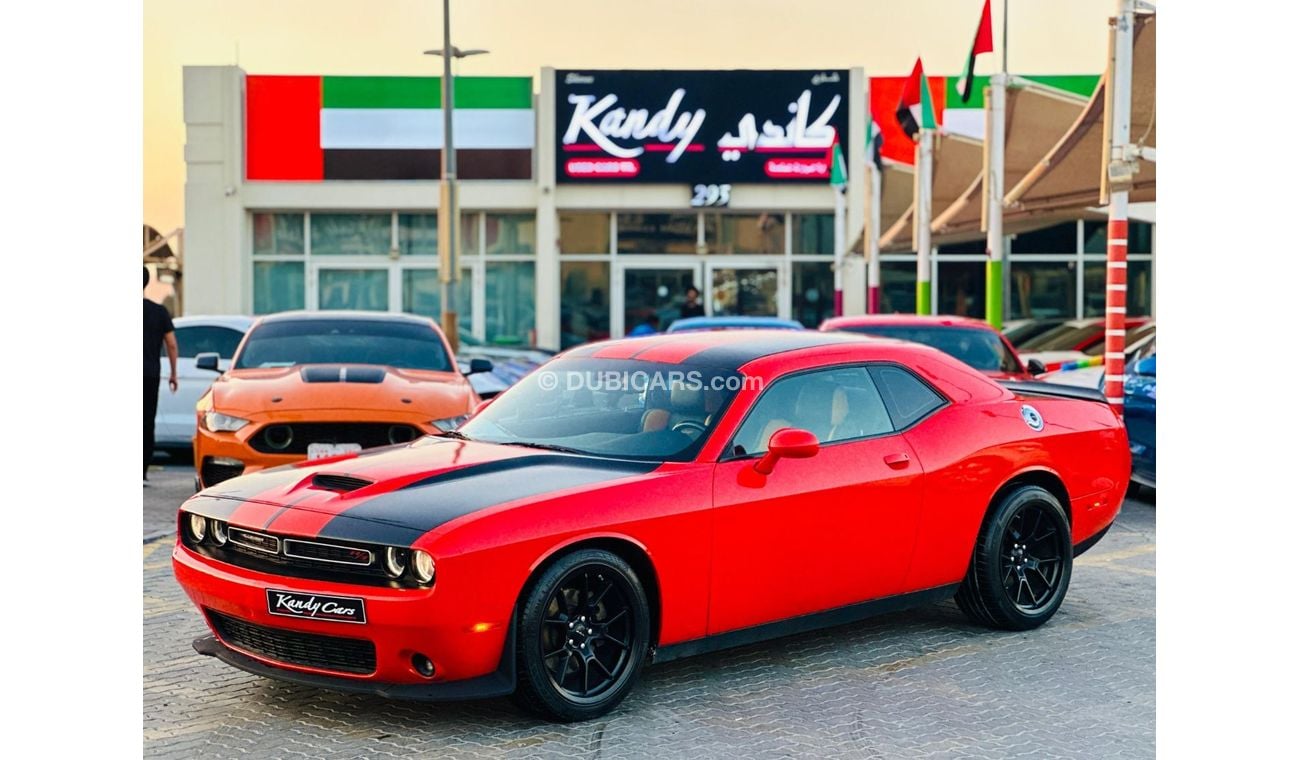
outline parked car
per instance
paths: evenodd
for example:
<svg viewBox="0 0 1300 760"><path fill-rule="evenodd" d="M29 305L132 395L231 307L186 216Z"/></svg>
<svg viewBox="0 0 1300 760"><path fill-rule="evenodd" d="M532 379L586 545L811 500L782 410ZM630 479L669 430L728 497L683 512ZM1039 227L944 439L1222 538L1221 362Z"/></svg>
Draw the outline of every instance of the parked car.
<svg viewBox="0 0 1300 760"><path fill-rule="evenodd" d="M519 703L555 721L583 720L606 714L633 689L643 666L954 597L973 622L1021 632L1049 621L1067 595L1073 558L1099 541L1119 512L1130 472L1124 427L1097 391L995 381L932 347L823 331L754 331L653 336L586 345L567 351L496 398L457 431L401 446L257 472L212 486L181 505L174 574L212 630L193 644L197 651L254 674L319 687L408 699L460 699L516 694Z"/></svg>
<svg viewBox="0 0 1300 760"><path fill-rule="evenodd" d="M199 487L207 487L239 475L275 466L407 442L427 434L455 428L468 417L480 400L453 360L450 349L438 325L425 318L399 314L327 311L282 313L263 317L253 324L226 371L198 401L194 453ZM217 370L218 353L203 353L194 360L199 369ZM492 364L484 359L471 359L470 373L489 372Z"/></svg>
<svg viewBox="0 0 1300 760"><path fill-rule="evenodd" d="M1090 318L1065 322L1020 344L1018 348L1022 359L1027 362L1035 358L1046 367L1057 364L1103 353L1105 340L1105 318ZM1154 329L1154 322L1148 317L1130 317L1125 319L1126 346L1141 338L1145 330Z"/></svg>
<svg viewBox="0 0 1300 760"><path fill-rule="evenodd" d="M195 404L211 385L216 376L212 371L195 368L195 356L204 353L216 353L222 364L228 364L243 337L253 322L253 317L231 315L227 316L192 316L180 317L173 320L178 348L178 390L173 395L168 386L170 367L165 350L161 359L161 381L158 406L155 422L155 439L157 448L175 448L184 449L190 447L195 433Z"/></svg>
<svg viewBox="0 0 1300 760"><path fill-rule="evenodd" d="M822 322L819 331L843 331L915 342L934 347L962 361L993 378L1030 380L1043 368L1024 363L1006 338L985 322L973 318L954 316L932 316L897 314L877 314L832 318Z"/></svg>
<svg viewBox="0 0 1300 760"><path fill-rule="evenodd" d="M474 389L482 399L492 398L553 357L556 352L534 347L517 347L495 346L462 334L457 358L458 366L467 374ZM470 364L475 357L492 361L492 371L470 374Z"/></svg>
<svg viewBox="0 0 1300 760"><path fill-rule="evenodd" d="M1019 350L1024 342L1062 324L1067 320L1061 319L1021 319L1004 322L1003 333L1012 346Z"/></svg>
<svg viewBox="0 0 1300 760"><path fill-rule="evenodd" d="M694 331L731 330L738 329L768 329L801 330L806 329L802 324L794 320L763 316L702 316L676 319L668 326L667 333Z"/></svg>

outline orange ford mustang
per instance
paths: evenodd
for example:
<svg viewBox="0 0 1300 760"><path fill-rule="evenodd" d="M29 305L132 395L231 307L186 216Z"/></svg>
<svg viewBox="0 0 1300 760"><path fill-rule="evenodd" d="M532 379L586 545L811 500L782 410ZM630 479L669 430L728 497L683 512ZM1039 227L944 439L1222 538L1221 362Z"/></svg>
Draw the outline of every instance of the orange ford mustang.
<svg viewBox="0 0 1300 760"><path fill-rule="evenodd" d="M196 404L197 426L193 448L199 489L233 477L270 467L412 441L424 435L454 429L481 401L458 367L443 333L431 320L408 315L360 312L291 312L264 317L254 324L239 346L228 371L221 375ZM216 371L218 358L213 354L196 356L196 366ZM491 370L491 363L480 358L471 362L470 373Z"/></svg>

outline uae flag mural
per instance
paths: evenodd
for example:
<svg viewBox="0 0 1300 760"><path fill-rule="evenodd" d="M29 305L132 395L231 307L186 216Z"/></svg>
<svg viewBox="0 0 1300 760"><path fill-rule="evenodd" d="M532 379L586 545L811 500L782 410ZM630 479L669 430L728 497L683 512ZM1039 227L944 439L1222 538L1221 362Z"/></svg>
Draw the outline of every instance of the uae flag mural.
<svg viewBox="0 0 1300 760"><path fill-rule="evenodd" d="M246 77L246 176L248 180L428 180L440 178L441 151L444 137L440 78L427 77L250 76ZM454 134L460 179L531 179L535 129L531 77L458 77L455 81Z"/></svg>

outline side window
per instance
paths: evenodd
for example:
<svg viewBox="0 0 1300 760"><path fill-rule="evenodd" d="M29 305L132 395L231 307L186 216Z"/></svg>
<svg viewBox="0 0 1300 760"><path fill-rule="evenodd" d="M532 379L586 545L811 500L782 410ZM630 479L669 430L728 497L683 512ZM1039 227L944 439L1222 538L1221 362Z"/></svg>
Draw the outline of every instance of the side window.
<svg viewBox="0 0 1300 760"><path fill-rule="evenodd" d="M779 380L763 392L733 440L732 454L739 456L765 453L771 435L783 427L793 427L809 430L824 444L889 433L894 430L882 396L864 367L844 367L805 373Z"/></svg>
<svg viewBox="0 0 1300 760"><path fill-rule="evenodd" d="M896 429L904 429L944 404L945 399L917 378L910 372L899 367L885 366L872 366L871 373L880 389Z"/></svg>
<svg viewBox="0 0 1300 760"><path fill-rule="evenodd" d="M179 327L175 330L178 346L179 358L193 358L201 353L217 352L222 359L231 359L244 333L229 328L206 326Z"/></svg>

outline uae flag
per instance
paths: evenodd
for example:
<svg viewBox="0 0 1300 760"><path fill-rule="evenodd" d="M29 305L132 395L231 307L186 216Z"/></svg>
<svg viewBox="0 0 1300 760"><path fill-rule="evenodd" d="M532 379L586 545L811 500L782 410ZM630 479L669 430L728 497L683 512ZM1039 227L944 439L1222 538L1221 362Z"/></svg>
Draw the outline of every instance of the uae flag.
<svg viewBox="0 0 1300 760"><path fill-rule="evenodd" d="M915 139L920 129L937 129L934 106L928 82L924 74L921 60L919 56L911 73L903 88L895 115L900 126L909 138Z"/></svg>
<svg viewBox="0 0 1300 760"><path fill-rule="evenodd" d="M961 83L960 88L960 99L962 103L966 103L970 100L974 78L975 57L982 53L993 53L993 40L990 10L990 0L985 0L980 20Z"/></svg>
<svg viewBox="0 0 1300 760"><path fill-rule="evenodd" d="M418 77L247 76L246 84L246 175L249 180L438 180L444 138L440 78ZM459 179L530 179L535 130L530 77L458 77L455 81L453 123Z"/></svg>

